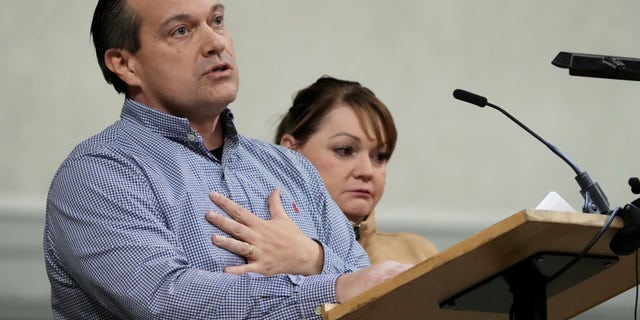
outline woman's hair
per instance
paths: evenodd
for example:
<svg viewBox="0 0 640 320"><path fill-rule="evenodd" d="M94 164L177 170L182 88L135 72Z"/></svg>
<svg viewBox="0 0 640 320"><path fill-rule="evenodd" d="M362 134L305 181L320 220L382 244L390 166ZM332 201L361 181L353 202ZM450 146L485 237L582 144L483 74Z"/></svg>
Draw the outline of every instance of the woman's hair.
<svg viewBox="0 0 640 320"><path fill-rule="evenodd" d="M124 49L132 53L136 53L140 47L139 31L142 23L142 19L133 8L128 5L126 0L100 0L95 9L91 26L91 34L95 47L97 59L105 80L112 85L118 93L126 93L127 85L114 73L107 68L105 61L105 55L106 51L113 48L120 49Z"/></svg>
<svg viewBox="0 0 640 320"><path fill-rule="evenodd" d="M293 105L283 117L277 129L274 141L277 145L285 134L289 134L295 138L300 145L304 145L308 140L319 128L323 119L337 103L343 103L351 107L356 114L363 129L368 133L372 127L377 141L386 143L386 151L391 155L395 148L397 137L397 131L392 116L385 104L378 99L372 91L357 82L337 79L329 76L323 76L311 85L297 92L293 100Z"/></svg>

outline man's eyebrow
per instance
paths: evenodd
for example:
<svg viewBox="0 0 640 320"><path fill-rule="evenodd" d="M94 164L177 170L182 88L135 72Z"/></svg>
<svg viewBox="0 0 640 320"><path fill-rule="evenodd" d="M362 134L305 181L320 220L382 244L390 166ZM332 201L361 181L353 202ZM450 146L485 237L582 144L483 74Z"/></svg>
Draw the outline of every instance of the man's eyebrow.
<svg viewBox="0 0 640 320"><path fill-rule="evenodd" d="M213 4L211 11L212 12L214 12L218 10L223 10L223 11L225 10L225 6L223 4L219 3L214 5Z"/></svg>
<svg viewBox="0 0 640 320"><path fill-rule="evenodd" d="M169 24L174 21L184 21L188 20L191 16L188 14L183 13L179 13L168 18L163 22L161 23L160 28L164 28ZM224 11L225 7L223 4L218 3L218 4L213 5L210 11L212 13L213 13L220 10Z"/></svg>
<svg viewBox="0 0 640 320"><path fill-rule="evenodd" d="M182 13L171 16L172 17L167 18L163 23L162 22L159 29L162 30L174 21L184 21L189 19L190 15Z"/></svg>

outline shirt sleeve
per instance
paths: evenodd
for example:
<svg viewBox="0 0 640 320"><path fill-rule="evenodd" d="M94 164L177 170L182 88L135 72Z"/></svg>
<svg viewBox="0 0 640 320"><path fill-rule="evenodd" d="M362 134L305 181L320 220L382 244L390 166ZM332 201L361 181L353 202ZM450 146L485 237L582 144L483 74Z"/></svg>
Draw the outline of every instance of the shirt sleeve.
<svg viewBox="0 0 640 320"><path fill-rule="evenodd" d="M278 275L266 277L249 273L240 276L211 271L192 265L182 250L179 235L174 234L154 210L153 187L146 180L142 172L129 160L120 159L109 154L76 158L63 164L53 181L47 206L49 235L55 249L57 262L73 281L73 286L78 286L103 308L120 318L151 319L305 319L321 317L315 312L323 303L336 303L335 282L339 274L330 272L338 269L327 268L328 274L310 276ZM327 266L334 266L339 259L329 247L325 247ZM67 290L62 286L52 286L52 290ZM68 308L77 308L69 302Z"/></svg>
<svg viewBox="0 0 640 320"><path fill-rule="evenodd" d="M365 252L361 252L354 250L355 264L358 268L353 268L348 266L333 250L333 249L322 243L320 244L323 246L324 254L324 263L322 273L323 274L350 273L356 271L369 265L370 263L368 256Z"/></svg>
<svg viewBox="0 0 640 320"><path fill-rule="evenodd" d="M322 273L350 273L370 265L369 257L363 248L355 239L355 234L353 229L346 216L332 198L326 189L321 179L318 174L321 198L321 202L316 206L323 212L322 222L323 226L321 229L328 233L323 242L323 246L325 251L325 262Z"/></svg>
<svg viewBox="0 0 640 320"><path fill-rule="evenodd" d="M322 274L341 273L350 273L370 265L369 257L362 247L355 239L355 234L350 224L343 213L331 198L327 191L323 191L325 196L322 204L318 206L327 216L322 219L323 230L328 230L329 234L321 241L324 251L324 262Z"/></svg>

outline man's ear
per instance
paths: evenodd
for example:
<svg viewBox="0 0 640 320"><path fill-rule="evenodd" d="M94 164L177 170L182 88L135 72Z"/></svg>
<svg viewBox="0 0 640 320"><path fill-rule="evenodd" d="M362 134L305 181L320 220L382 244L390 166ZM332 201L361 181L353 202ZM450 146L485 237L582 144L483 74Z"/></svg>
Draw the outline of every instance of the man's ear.
<svg viewBox="0 0 640 320"><path fill-rule="evenodd" d="M291 135L289 134L284 134L281 139L279 143L279 145L292 150L297 150L298 146L296 139Z"/></svg>
<svg viewBox="0 0 640 320"><path fill-rule="evenodd" d="M110 71L114 73L124 82L129 86L134 86L139 85L139 79L135 69L136 58L128 51L123 49L116 49L112 48L107 50L105 53L105 64Z"/></svg>

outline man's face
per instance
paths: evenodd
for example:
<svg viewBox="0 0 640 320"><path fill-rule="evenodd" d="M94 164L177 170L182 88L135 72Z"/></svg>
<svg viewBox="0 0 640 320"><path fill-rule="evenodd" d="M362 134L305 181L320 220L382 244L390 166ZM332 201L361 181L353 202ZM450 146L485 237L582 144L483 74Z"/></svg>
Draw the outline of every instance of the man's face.
<svg viewBox="0 0 640 320"><path fill-rule="evenodd" d="M129 67L133 72L132 81L127 81L131 89L129 95L135 100L168 113L194 120L206 119L217 115L236 98L239 80L235 56L231 37L224 23L224 6L217 0L129 0L129 4L142 18L140 33L140 50L131 56Z"/></svg>

